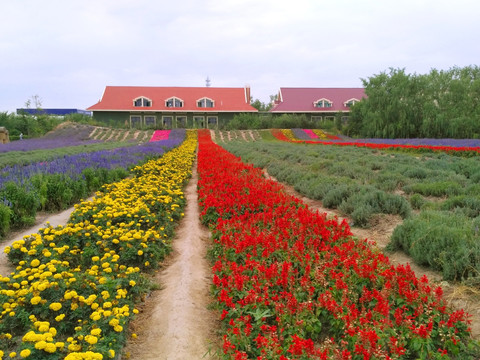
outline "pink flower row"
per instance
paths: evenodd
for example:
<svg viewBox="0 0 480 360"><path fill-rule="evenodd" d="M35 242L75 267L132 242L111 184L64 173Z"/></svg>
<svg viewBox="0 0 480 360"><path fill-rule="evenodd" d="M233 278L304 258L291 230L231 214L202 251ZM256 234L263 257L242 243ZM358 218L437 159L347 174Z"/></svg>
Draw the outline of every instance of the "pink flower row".
<svg viewBox="0 0 480 360"><path fill-rule="evenodd" d="M152 142L164 140L168 140L171 130L156 130L149 141L150 142Z"/></svg>

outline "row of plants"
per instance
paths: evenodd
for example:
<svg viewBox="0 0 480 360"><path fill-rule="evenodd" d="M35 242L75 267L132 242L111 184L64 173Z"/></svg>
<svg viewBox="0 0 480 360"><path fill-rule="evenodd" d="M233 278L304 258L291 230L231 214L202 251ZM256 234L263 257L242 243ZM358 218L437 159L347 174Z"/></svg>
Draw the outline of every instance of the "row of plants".
<svg viewBox="0 0 480 360"><path fill-rule="evenodd" d="M397 214L405 220L394 233L390 249L395 250L399 249L411 254L417 263L430 266L440 271L447 280L458 280L478 276L480 272L479 228L480 224L480 157L461 158L443 153L434 153L424 156L379 151L367 148L320 146L306 144L281 142L260 142L250 143L232 142L223 145L226 149L239 156L245 161L266 169L270 175L292 186L304 196L321 201L324 207L337 209L350 218L354 226L367 227L382 214ZM430 216L421 216L427 211Z"/></svg>
<svg viewBox="0 0 480 360"><path fill-rule="evenodd" d="M128 325L137 312L134 305L152 288L147 275L171 249L171 241L177 221L182 218L186 201L182 190L191 175L197 142L195 132L188 132L186 141L182 145L166 153L162 157L132 168L132 177L115 183L104 185L92 201L84 201L77 205L66 226L46 227L38 232L15 242L5 250L15 269L11 274L0 278L0 302L2 309L0 316L0 358L20 359L27 358L48 360L119 359L121 350L128 336Z"/></svg>
<svg viewBox="0 0 480 360"><path fill-rule="evenodd" d="M343 140L336 136L332 136L328 141L310 140L306 140L297 138L290 129L271 129L272 133L278 140L290 142L300 142L313 144L330 145L345 146L364 147L382 150L394 150L398 151L419 153L426 152L444 152L466 157L478 156L480 149L480 142L473 140L458 141L452 139L450 142L440 141L441 145L435 145L425 144L420 140L415 144L409 143L409 140L405 140L404 143L393 140L390 141L382 139L361 139Z"/></svg>
<svg viewBox="0 0 480 360"><path fill-rule="evenodd" d="M368 242L353 238L348 224L311 210L298 199L286 194L278 183L265 179L261 169L245 163L240 159L212 142L208 132L199 132L198 170L199 174L198 190L202 221L210 227L213 241L209 254L213 264L213 290L223 329L223 358L232 359L475 359L480 356L478 344L470 340L468 315L463 310L453 311L447 308L440 287L431 286L425 277L418 279L408 266L393 266L383 254L373 250Z"/></svg>
<svg viewBox="0 0 480 360"><path fill-rule="evenodd" d="M168 139L152 142L137 146L123 147L100 151L79 153L72 155L57 156L56 158L28 164L29 165L19 164L4 167L1 172L0 179L0 237L4 236L12 229L24 227L33 224L38 211L55 211L63 209L89 196L103 184L118 180L126 177L130 168L141 162L161 155L165 150L179 145L185 139L185 129L177 129L170 134Z"/></svg>

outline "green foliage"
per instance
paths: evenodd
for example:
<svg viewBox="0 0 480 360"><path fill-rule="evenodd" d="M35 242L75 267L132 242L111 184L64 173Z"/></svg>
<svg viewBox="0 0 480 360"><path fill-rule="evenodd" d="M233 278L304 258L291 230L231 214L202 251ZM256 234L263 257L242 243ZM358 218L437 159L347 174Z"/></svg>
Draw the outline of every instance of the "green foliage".
<svg viewBox="0 0 480 360"><path fill-rule="evenodd" d="M63 122L63 118L54 117L46 115L41 115L35 116L24 114L19 115L12 113L2 112L4 113L0 113L0 126L6 127L9 132L11 140L18 139L19 134L22 133L25 138L39 137L54 129L58 125Z"/></svg>
<svg viewBox="0 0 480 360"><path fill-rule="evenodd" d="M330 208L337 208L340 204L346 200L359 189L353 186L341 185L330 189L332 190L327 192L323 198L322 202L325 207Z"/></svg>
<svg viewBox="0 0 480 360"><path fill-rule="evenodd" d="M409 201L413 209L419 210L420 209L425 205L426 201L424 197L419 194L413 194L409 199Z"/></svg>
<svg viewBox="0 0 480 360"><path fill-rule="evenodd" d="M302 128L318 128L318 123L314 122L311 118L304 114L283 114L279 115L271 114L243 113L235 115L231 121L225 126L229 130L233 130L237 129L241 130L250 129L266 129L275 128L279 129ZM334 124L332 128L336 128Z"/></svg>
<svg viewBox="0 0 480 360"><path fill-rule="evenodd" d="M472 219L462 214L440 211L422 211L420 215L406 220L394 230L388 249L393 250L403 250L413 258L417 264L429 266L442 272L444 279L449 280L456 280L480 276L480 239L478 227L480 219Z"/></svg>
<svg viewBox="0 0 480 360"><path fill-rule="evenodd" d="M455 67L445 71L431 70L429 74L422 75L405 73L405 69L396 69L390 68L388 72L383 72L363 80L367 97L353 106L351 110L349 123L345 133L350 136L390 138L415 138L419 137L438 138L480 138L480 124L477 120L480 116L480 68L476 66L468 66L463 68Z"/></svg>
<svg viewBox="0 0 480 360"><path fill-rule="evenodd" d="M462 193L462 186L456 182L452 181L435 181L437 182L419 183L412 184L404 187L405 192L410 193L417 193L426 196L440 197L447 196L457 195Z"/></svg>
<svg viewBox="0 0 480 360"><path fill-rule="evenodd" d="M1 238L7 235L10 229L10 218L12 214L10 209L7 205L1 204L0 205L0 238Z"/></svg>
<svg viewBox="0 0 480 360"><path fill-rule="evenodd" d="M7 182L0 191L0 199L3 199L11 204L10 207L11 212L10 215L10 222L11 228L17 228L32 225L35 221L36 212L39 206L39 201L35 193L36 192L29 191L13 182Z"/></svg>
<svg viewBox="0 0 480 360"><path fill-rule="evenodd" d="M445 200L442 204L440 208L442 210L455 211L463 214L468 217L473 218L480 216L480 197L474 197L463 195L456 196Z"/></svg>

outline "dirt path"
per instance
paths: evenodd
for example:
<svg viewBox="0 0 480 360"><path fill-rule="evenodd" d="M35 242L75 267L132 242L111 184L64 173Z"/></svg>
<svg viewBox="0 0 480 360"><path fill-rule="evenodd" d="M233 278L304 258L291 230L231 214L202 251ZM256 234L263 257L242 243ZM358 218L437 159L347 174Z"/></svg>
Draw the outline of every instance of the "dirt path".
<svg viewBox="0 0 480 360"><path fill-rule="evenodd" d="M209 350L215 348L214 334L215 322L212 313L207 308L210 302L209 289L211 282L209 266L205 257L206 251L206 242L209 237L208 230L200 224L197 191L196 192L198 177L195 164L192 178L187 187L185 193L187 204L185 215L177 231L177 235L173 242L174 253L167 259L165 268L155 276L155 281L161 285L161 290L153 292L146 300L142 307L141 312L132 324L132 329L139 337L135 340L130 341L125 350L133 360L157 360L214 359Z"/></svg>

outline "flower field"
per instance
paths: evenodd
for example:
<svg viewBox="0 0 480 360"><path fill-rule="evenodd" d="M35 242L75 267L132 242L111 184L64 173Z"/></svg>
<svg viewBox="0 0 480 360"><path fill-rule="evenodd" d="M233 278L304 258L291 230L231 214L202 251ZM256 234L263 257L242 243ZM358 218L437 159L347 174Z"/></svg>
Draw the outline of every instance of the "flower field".
<svg viewBox="0 0 480 360"><path fill-rule="evenodd" d="M238 158L212 142L208 132L199 132L198 183L202 221L210 226L214 243L210 253L213 263L213 291L222 320L223 344L223 358L231 359L477 359L480 354L476 343L470 340L468 315L461 310L453 311L446 307L441 288L431 286L426 278L417 278L408 266L393 266L382 253L373 251L367 242L353 238L347 223L327 220L326 216L312 211L299 200L284 193L281 186L264 178L261 169L245 164Z"/></svg>
<svg viewBox="0 0 480 360"><path fill-rule="evenodd" d="M6 251L16 270L12 274L0 277L0 302L2 306L0 317L0 359L65 359L69 360L118 358L121 350L128 336L128 324L136 312L135 305L149 290L151 286L146 275L170 250L170 243L177 221L183 217L182 210L185 204L182 188L190 177L197 141L195 132L188 132L186 140L179 147L167 152L160 158L150 160L143 165L134 167L130 178L103 186L93 200L78 204L67 225L54 228L49 225L38 232L15 242Z"/></svg>
<svg viewBox="0 0 480 360"><path fill-rule="evenodd" d="M480 141L476 140L440 139L355 139L343 140L336 136L325 133L319 136L318 135L319 130L314 130L317 134L318 138L312 138L311 132L307 129L271 129L272 133L275 138L282 141L310 143L329 145L347 146L364 147L383 150L392 149L407 151L429 151L453 153L459 153L460 155L475 156L480 152Z"/></svg>
<svg viewBox="0 0 480 360"><path fill-rule="evenodd" d="M21 227L30 224L39 210L51 211L60 210L88 196L103 184L124 178L128 175L128 170L135 165L150 158L160 156L165 150L179 145L185 139L185 129L178 129L168 134L167 138L136 146L118 147L113 149L87 152L84 151L70 155L59 155L53 158L48 157L40 161L24 164L20 163L3 167L0 174L0 237L5 236L11 228Z"/></svg>

